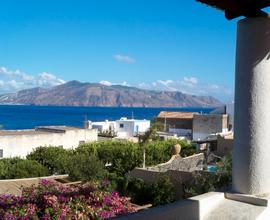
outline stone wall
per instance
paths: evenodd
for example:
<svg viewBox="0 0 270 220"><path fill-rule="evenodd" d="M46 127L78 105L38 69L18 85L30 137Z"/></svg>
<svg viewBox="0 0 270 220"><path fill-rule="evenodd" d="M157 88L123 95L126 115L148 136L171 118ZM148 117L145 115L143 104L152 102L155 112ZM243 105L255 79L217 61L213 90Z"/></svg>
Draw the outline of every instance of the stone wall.
<svg viewBox="0 0 270 220"><path fill-rule="evenodd" d="M231 153L233 146L233 134L230 134L225 136L218 135L217 138L217 150L213 152L215 153L213 154L215 154L222 157L223 156L224 156L229 153Z"/></svg>
<svg viewBox="0 0 270 220"><path fill-rule="evenodd" d="M219 133L224 132L228 129L228 115L222 114L224 115L216 114L197 114L199 115L194 115L193 122L193 140L204 139L211 134L215 133Z"/></svg>
<svg viewBox="0 0 270 220"><path fill-rule="evenodd" d="M203 153L199 153L188 157L182 158L180 155L174 156L167 162L162 164L157 165L157 166L145 168L148 170L153 170L163 172L170 170L188 171L190 172L196 170L198 166L202 164L205 158Z"/></svg>
<svg viewBox="0 0 270 220"><path fill-rule="evenodd" d="M183 184L193 179L195 170L198 165L202 163L204 159L204 155L201 153L189 157L183 158L177 155L178 156L172 156L172 158L167 162L163 164L158 165L154 167L142 168L136 168L131 171L128 175L134 177L142 179L147 183L152 183L162 174L166 174L170 177L171 181L174 185L176 190L176 195L177 199L182 199L184 194L184 191Z"/></svg>

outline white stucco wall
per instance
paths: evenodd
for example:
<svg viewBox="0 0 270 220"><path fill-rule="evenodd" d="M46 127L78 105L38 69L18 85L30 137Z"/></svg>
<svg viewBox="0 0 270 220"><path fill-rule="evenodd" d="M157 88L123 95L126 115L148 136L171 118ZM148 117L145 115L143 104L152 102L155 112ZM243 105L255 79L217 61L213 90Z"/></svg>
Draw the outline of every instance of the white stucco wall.
<svg viewBox="0 0 270 220"><path fill-rule="evenodd" d="M109 131L111 127L111 130L115 130L116 124L116 122L114 121L104 121L102 122L93 122L91 123L92 127L92 128L97 129L101 132L108 131Z"/></svg>
<svg viewBox="0 0 270 220"><path fill-rule="evenodd" d="M134 135L134 123L133 121L129 121L119 120L120 121L116 121L116 128L117 136L122 138L127 137L127 138L129 137L133 137ZM123 127L121 128L120 124L123 124Z"/></svg>
<svg viewBox="0 0 270 220"><path fill-rule="evenodd" d="M264 18L250 18L239 21L238 26L237 43L236 66L235 95L235 112L233 158L233 190L240 193L251 194L263 194L270 193L270 113L270 61L269 57L270 51L270 18Z"/></svg>
<svg viewBox="0 0 270 220"><path fill-rule="evenodd" d="M76 129L74 130L68 130L64 133L40 132L36 132L36 134L21 134L18 131L18 135L0 135L0 147L3 151L3 157L16 157L14 156L24 157L34 149L40 146L63 146L63 148L68 148L77 147L81 141L89 142L93 141L97 141L97 129Z"/></svg>
<svg viewBox="0 0 270 220"><path fill-rule="evenodd" d="M193 124L193 132L192 136L193 140L202 140L212 134L227 132L228 130L228 115L224 114L201 114L197 115L194 115Z"/></svg>
<svg viewBox="0 0 270 220"><path fill-rule="evenodd" d="M138 132L146 132L150 127L150 122L149 120L145 120L143 121L135 121L134 129L135 133L137 132L136 127L137 125L139 129L138 128Z"/></svg>
<svg viewBox="0 0 270 220"><path fill-rule="evenodd" d="M146 130L150 128L150 121L148 120L120 120L116 121L116 127L115 129L117 133L118 137L123 138L128 138L137 135L137 125L138 127L138 132L143 132L148 131ZM121 129L120 125L123 124L123 126Z"/></svg>

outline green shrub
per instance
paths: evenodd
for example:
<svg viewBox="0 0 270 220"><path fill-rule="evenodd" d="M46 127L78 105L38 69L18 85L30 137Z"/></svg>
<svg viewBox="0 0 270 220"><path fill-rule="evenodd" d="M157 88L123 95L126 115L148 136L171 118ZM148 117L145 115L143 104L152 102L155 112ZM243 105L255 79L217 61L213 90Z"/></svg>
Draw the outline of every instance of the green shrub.
<svg viewBox="0 0 270 220"><path fill-rule="evenodd" d="M167 161L171 158L171 151L172 147L176 144L180 144L181 146L181 150L180 155L183 157L189 156L194 154L195 152L196 154L196 147L186 141L181 141L174 139L168 139L170 140L162 141L157 141L149 142L146 146L146 164L147 166L151 165L155 165L166 162Z"/></svg>
<svg viewBox="0 0 270 220"><path fill-rule="evenodd" d="M74 150L68 150L57 147L39 147L27 156L27 159L34 160L48 168L50 174L65 174L69 172L68 168L68 164L73 154L84 154L90 156L95 155L98 160L102 161L104 165L108 165L107 170L121 176L135 168L142 165L143 151L142 147L137 143L126 141L125 142L119 141L106 141L102 142L94 142L81 145ZM181 155L184 156L192 155L195 151L195 147L184 141L175 140L171 139L166 141L150 141L145 145L146 151L146 165L156 165L168 161L171 156L171 147L179 142L182 146Z"/></svg>
<svg viewBox="0 0 270 220"><path fill-rule="evenodd" d="M115 172L119 175L122 175L133 169L137 166L141 165L142 161L142 153L140 149L138 144L131 142L125 141L127 142L113 141L105 141L103 142L98 142L86 144L80 146L75 150L78 152L83 152L89 155L94 154L105 164L109 164L108 169L111 172Z"/></svg>
<svg viewBox="0 0 270 220"><path fill-rule="evenodd" d="M104 169L104 164L100 161L98 159L94 154L88 155L89 154L79 153L74 153L69 159L67 166L67 172L72 180L77 180L88 181L97 179L101 179L104 175L105 170Z"/></svg>
<svg viewBox="0 0 270 220"><path fill-rule="evenodd" d="M169 203L175 201L175 189L170 179L167 175L162 174L152 183L147 183L143 181L143 180L139 178L129 177L122 176L110 175L110 183L116 188L112 188L120 192L123 195L130 197L132 202L138 204L142 205L150 203L155 206Z"/></svg>
<svg viewBox="0 0 270 220"><path fill-rule="evenodd" d="M231 184L232 180L232 158L231 154L224 156L219 163L218 170L217 172L210 172L196 173L194 177L194 180L187 184L185 191L186 193L186 197L194 196L202 194L207 192L219 190L225 190L229 188Z"/></svg>
<svg viewBox="0 0 270 220"><path fill-rule="evenodd" d="M40 164L36 161L17 158L8 158L0 160L0 179L9 179L24 178L37 177L44 176L48 176L49 172L48 172L47 168Z"/></svg>
<svg viewBox="0 0 270 220"><path fill-rule="evenodd" d="M50 147L39 147L37 148L27 156L27 159L32 160L34 160L46 167L51 175L56 174L65 174L67 171L66 166L67 168L67 162L73 151L69 150L68 150L58 147L48 146Z"/></svg>

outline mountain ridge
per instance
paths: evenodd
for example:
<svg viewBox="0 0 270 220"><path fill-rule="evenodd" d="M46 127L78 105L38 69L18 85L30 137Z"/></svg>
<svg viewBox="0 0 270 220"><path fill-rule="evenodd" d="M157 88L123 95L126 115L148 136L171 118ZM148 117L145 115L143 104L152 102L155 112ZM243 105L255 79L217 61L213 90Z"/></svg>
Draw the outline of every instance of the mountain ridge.
<svg viewBox="0 0 270 220"><path fill-rule="evenodd" d="M177 91L166 91L146 90L135 87L131 87L119 85L113 85L109 86L98 83L81 82L74 80L63 84L48 88L37 87L29 89L25 89L14 93L9 93L0 95L0 104L14 104L37 105L73 106L96 106L113 107L111 106L120 107L195 107L207 107L218 106L222 104L219 100L211 96L198 96L187 94Z"/></svg>

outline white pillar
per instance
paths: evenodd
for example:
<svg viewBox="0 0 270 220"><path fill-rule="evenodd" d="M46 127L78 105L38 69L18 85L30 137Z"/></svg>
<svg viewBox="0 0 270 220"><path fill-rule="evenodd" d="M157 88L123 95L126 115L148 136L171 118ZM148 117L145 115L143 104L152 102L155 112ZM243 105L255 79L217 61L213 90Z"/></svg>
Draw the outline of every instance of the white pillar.
<svg viewBox="0 0 270 220"><path fill-rule="evenodd" d="M238 22L236 62L235 102L235 114L233 158L233 189L235 192L255 195L259 194L270 193L270 18L248 18Z"/></svg>

